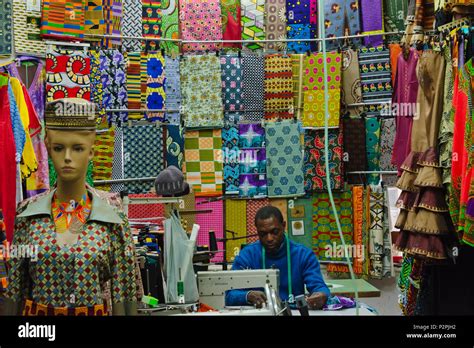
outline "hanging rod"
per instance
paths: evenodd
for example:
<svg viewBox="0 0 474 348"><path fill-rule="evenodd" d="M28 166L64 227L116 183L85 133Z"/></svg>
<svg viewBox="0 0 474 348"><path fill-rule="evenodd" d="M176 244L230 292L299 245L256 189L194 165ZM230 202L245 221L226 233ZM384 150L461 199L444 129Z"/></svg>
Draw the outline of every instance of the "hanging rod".
<svg viewBox="0 0 474 348"><path fill-rule="evenodd" d="M82 47L86 48L91 46L90 45L89 43L71 42L55 41L50 40L46 40L43 42L47 45L62 46L71 46L78 47Z"/></svg>
<svg viewBox="0 0 474 348"><path fill-rule="evenodd" d="M107 109L104 111L108 113L117 112L122 112L137 113L156 112L178 112L182 110L178 109Z"/></svg>
<svg viewBox="0 0 474 348"><path fill-rule="evenodd" d="M112 38L130 40L152 41L164 41L175 42L179 43L183 40L179 39L159 38L148 37L138 36L126 36L122 35L104 34L85 34L83 35L87 37L108 38Z"/></svg>

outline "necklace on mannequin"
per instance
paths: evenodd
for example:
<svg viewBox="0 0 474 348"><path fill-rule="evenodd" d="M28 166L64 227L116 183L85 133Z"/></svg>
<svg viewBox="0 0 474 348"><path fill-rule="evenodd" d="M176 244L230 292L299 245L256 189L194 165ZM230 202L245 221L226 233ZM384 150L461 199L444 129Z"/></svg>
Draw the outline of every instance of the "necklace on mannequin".
<svg viewBox="0 0 474 348"><path fill-rule="evenodd" d="M57 233L64 233L69 231L74 234L77 234L81 232L82 228L90 214L91 208L91 200L86 192L82 197L80 201L71 200L68 202L60 202L55 195L53 199L52 206L53 216Z"/></svg>

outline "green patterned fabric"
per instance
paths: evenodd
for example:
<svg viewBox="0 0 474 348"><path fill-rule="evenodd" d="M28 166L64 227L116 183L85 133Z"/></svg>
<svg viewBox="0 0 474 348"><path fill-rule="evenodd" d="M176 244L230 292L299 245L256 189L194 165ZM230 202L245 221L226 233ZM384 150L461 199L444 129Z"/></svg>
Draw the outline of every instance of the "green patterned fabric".
<svg viewBox="0 0 474 348"><path fill-rule="evenodd" d="M179 0L161 0L161 11L162 17L161 28L162 38L169 39L179 39ZM165 50L168 55L179 54L179 47L176 42L166 41L161 41L160 44L161 48Z"/></svg>
<svg viewBox="0 0 474 348"><path fill-rule="evenodd" d="M313 226L312 219L313 203L312 198L300 198L296 199L288 199L288 235L290 240L302 244L312 250L313 244L313 240L312 236Z"/></svg>
<svg viewBox="0 0 474 348"><path fill-rule="evenodd" d="M405 21L407 16L408 6L408 0L390 0L388 1L384 1L384 8L385 30L386 32L401 31L405 31Z"/></svg>
<svg viewBox="0 0 474 348"><path fill-rule="evenodd" d="M376 118L366 118L366 146L367 150L368 170L371 171L380 171L380 161L381 153L380 146L381 126L380 121ZM379 184L380 179L380 175L372 174L367 176L368 184L375 185Z"/></svg>
<svg viewBox="0 0 474 348"><path fill-rule="evenodd" d="M0 56L10 56L12 53L12 0L0 0Z"/></svg>

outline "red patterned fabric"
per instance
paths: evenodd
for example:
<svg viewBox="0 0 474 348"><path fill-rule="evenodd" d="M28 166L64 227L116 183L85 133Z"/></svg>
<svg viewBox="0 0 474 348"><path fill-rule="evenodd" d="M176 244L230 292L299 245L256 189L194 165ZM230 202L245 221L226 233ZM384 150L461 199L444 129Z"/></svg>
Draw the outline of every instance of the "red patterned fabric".
<svg viewBox="0 0 474 348"><path fill-rule="evenodd" d="M247 236L249 236L257 233L256 227L254 222L257 211L261 208L266 206L270 204L269 200L267 199L261 199L257 200L249 200L247 203ZM252 243L258 241L258 236L253 236L255 237L247 237L247 243Z"/></svg>
<svg viewBox="0 0 474 348"><path fill-rule="evenodd" d="M196 210L212 210L210 213L196 214L196 224L200 225L200 230L197 239L197 245L209 245L209 231L214 231L215 233L216 239L222 239L224 234L223 207L223 201L207 202L208 198L196 198ZM213 262L223 262L223 252L218 252L211 260ZM224 250L224 246L222 242L217 242L218 250Z"/></svg>
<svg viewBox="0 0 474 348"><path fill-rule="evenodd" d="M162 227L163 218L158 220L152 218L160 217L164 217L165 213L164 206L163 204L131 204L128 208L128 214L129 220L138 219L144 219L151 218L148 220L140 220L140 222L144 222L157 223ZM156 194L152 193L147 194L133 194L129 195L129 198L156 198Z"/></svg>

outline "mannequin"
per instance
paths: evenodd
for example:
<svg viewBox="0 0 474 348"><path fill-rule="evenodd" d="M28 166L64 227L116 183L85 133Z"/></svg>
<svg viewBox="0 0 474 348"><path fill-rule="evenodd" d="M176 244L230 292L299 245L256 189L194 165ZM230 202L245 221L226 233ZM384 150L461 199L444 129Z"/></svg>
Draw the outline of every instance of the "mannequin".
<svg viewBox="0 0 474 348"><path fill-rule="evenodd" d="M104 300L109 289L111 295L112 311L114 315L136 315L137 289L137 277L135 265L135 252L129 225L124 213L104 198L105 194L86 185L85 181L88 164L93 157L93 146L95 138L95 105L82 99L61 99L47 105L45 121L46 127L45 144L58 176L56 186L49 191L23 202L17 212L13 245L37 245L37 258L10 258L9 285L6 292L7 304L7 313L15 315L107 315L107 306Z"/></svg>

